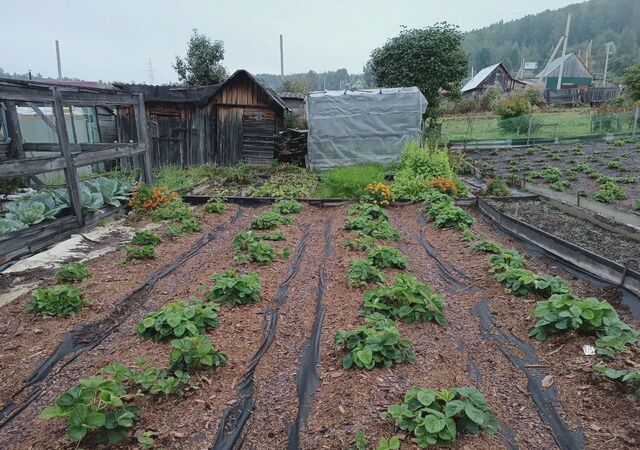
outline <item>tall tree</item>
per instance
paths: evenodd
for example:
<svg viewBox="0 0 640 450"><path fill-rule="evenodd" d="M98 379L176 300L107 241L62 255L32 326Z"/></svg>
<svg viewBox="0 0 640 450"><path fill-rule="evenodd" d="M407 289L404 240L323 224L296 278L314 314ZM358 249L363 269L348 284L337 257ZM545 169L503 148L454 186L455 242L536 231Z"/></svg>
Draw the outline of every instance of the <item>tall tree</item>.
<svg viewBox="0 0 640 450"><path fill-rule="evenodd" d="M468 70L467 56L461 49L462 34L456 26L443 22L423 29L403 29L399 35L387 41L384 46L373 50L369 63L377 85L384 87L417 86L428 100L427 116L430 126L434 126L439 114L440 90L448 91L452 96L459 96L461 83Z"/></svg>
<svg viewBox="0 0 640 450"><path fill-rule="evenodd" d="M224 58L224 43L220 40L213 40L209 37L203 34L199 34L197 29L193 28L193 34L188 43L187 54L184 59L178 56L173 67L176 71L180 81L189 86L199 86L217 84L222 83L228 76L227 71L221 63Z"/></svg>
<svg viewBox="0 0 640 450"><path fill-rule="evenodd" d="M624 73L623 79L624 83L628 89L629 95L632 99L636 101L640 101L640 63L634 66L627 69Z"/></svg>

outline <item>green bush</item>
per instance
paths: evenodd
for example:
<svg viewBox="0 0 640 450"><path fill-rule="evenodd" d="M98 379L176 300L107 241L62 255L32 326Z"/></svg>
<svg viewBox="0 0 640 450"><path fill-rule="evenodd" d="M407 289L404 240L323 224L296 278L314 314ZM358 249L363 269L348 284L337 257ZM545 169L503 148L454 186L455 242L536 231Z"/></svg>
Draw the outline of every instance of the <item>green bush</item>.
<svg viewBox="0 0 640 450"><path fill-rule="evenodd" d="M295 200L289 199L290 200L284 199L276 202L273 207L273 210L281 214L293 214L298 213L302 211L302 204Z"/></svg>
<svg viewBox="0 0 640 450"><path fill-rule="evenodd" d="M435 178L443 177L449 179L454 179L453 171L449 162L449 156L446 149L434 148L426 148L421 146L419 140L414 140L406 145L403 151L401 161L400 168L396 173L393 185L393 191L396 198L418 201L424 200L423 196L427 189L427 183Z"/></svg>
<svg viewBox="0 0 640 450"><path fill-rule="evenodd" d="M175 370L179 369L189 372L203 367L216 368L226 363L228 358L226 354L216 349L208 338L203 335L198 335L177 339L171 340L171 345L173 349L170 354L170 369Z"/></svg>
<svg viewBox="0 0 640 450"><path fill-rule="evenodd" d="M384 274L367 259L353 259L350 264L348 271L348 280L349 286L353 287L366 285L370 282L375 282L382 283L386 280Z"/></svg>
<svg viewBox="0 0 640 450"><path fill-rule="evenodd" d="M400 338L399 332L394 323L379 315L374 315L366 318L367 325L360 325L354 330L337 330L334 340L335 345L348 351L343 360L343 368L348 369L355 366L359 368L372 369L377 366L390 367L394 364L398 364L407 361L413 363L416 355L409 349L410 341Z"/></svg>
<svg viewBox="0 0 640 450"><path fill-rule="evenodd" d="M474 387L463 387L437 391L415 387L405 393L404 403L390 406L385 417L389 417L395 420L398 427L413 434L417 440L418 447L424 448L434 445L448 447L455 443L459 431L476 434L482 431L494 435L498 430L498 423L484 396Z"/></svg>
<svg viewBox="0 0 640 450"><path fill-rule="evenodd" d="M314 196L318 198L359 198L365 193L364 188L371 183L384 181L384 170L380 165L374 164L361 164L363 165L346 166L333 168L328 170L323 174L322 179L315 192Z"/></svg>
<svg viewBox="0 0 640 450"><path fill-rule="evenodd" d="M70 262L72 263L63 264L60 268L56 274L56 279L69 282L80 281L90 276L90 272L85 263L81 262Z"/></svg>
<svg viewBox="0 0 640 450"><path fill-rule="evenodd" d="M135 232L133 237L131 243L135 245L149 245L154 246L159 244L163 241L161 239L155 232L147 230L141 230Z"/></svg>
<svg viewBox="0 0 640 450"><path fill-rule="evenodd" d="M268 211L258 216L252 221L251 226L252 229L264 230L265 229L273 229L277 228L281 224L292 224L292 218L283 215L276 211Z"/></svg>
<svg viewBox="0 0 640 450"><path fill-rule="evenodd" d="M224 213L226 208L226 204L224 200L220 198L211 199L206 203L203 210L207 213L220 214Z"/></svg>
<svg viewBox="0 0 640 450"><path fill-rule="evenodd" d="M508 133L527 134L529 127L530 116L532 112L532 106L528 98L524 96L512 94L502 99L496 107L496 112L500 118L498 125L504 133ZM537 118L532 123L532 132L538 130L542 124Z"/></svg>
<svg viewBox="0 0 640 450"><path fill-rule="evenodd" d="M152 245L134 246L124 246L126 260L135 264L142 260L153 259L155 258L155 249Z"/></svg>
<svg viewBox="0 0 640 450"><path fill-rule="evenodd" d="M408 259L397 249L384 246L379 246L372 249L368 252L368 259L375 268L382 269L393 268L402 269L407 269Z"/></svg>
<svg viewBox="0 0 640 450"><path fill-rule="evenodd" d="M228 270L221 274L214 274L212 277L214 284L206 297L210 300L216 300L230 307L247 304L255 303L261 300L261 284L257 273L253 272L246 274L239 274L233 270Z"/></svg>
<svg viewBox="0 0 640 450"><path fill-rule="evenodd" d="M434 292L431 286L418 280L410 274L398 274L395 278L395 284L381 287L367 291L364 296L363 311L366 315L377 313L394 320L401 320L406 323L434 321L443 327L447 323L443 313L445 304L442 295Z"/></svg>
<svg viewBox="0 0 640 450"><path fill-rule="evenodd" d="M45 316L64 317L64 316L73 315L88 303L82 297L80 293L75 287L68 285L59 285L46 289L42 288L38 288L33 291L31 300L26 305L27 310L32 311L37 314Z"/></svg>
<svg viewBox="0 0 640 450"><path fill-rule="evenodd" d="M136 325L136 332L141 338L148 339L163 340L173 338L180 338L184 336L191 336L204 333L207 329L217 327L219 323L217 312L219 307L214 304L205 305L200 301L195 301L187 302L179 300L161 307L161 310L150 313Z"/></svg>

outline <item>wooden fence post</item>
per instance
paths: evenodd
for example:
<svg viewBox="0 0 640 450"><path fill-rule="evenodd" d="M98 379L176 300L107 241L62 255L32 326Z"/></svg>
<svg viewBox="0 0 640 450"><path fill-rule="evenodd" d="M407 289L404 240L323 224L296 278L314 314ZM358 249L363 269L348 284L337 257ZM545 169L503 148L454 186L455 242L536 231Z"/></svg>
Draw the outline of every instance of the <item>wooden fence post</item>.
<svg viewBox="0 0 640 450"><path fill-rule="evenodd" d="M640 107L637 107L635 110L633 126L633 129L632 136L635 137L638 125L638 123L640 115Z"/></svg>
<svg viewBox="0 0 640 450"><path fill-rule="evenodd" d="M8 134L11 139L10 148L10 155L12 159L24 159L25 155L22 144L23 142L17 109L15 102L6 100L5 105L7 113L7 118Z"/></svg>
<svg viewBox="0 0 640 450"><path fill-rule="evenodd" d="M151 146L148 134L146 113L145 110L144 97L142 93L138 93L139 101L138 105L134 105L136 120L136 125L138 138L138 142L144 144L146 149L143 155L143 169L144 181L148 184L153 184L153 176L151 156Z"/></svg>
<svg viewBox="0 0 640 450"><path fill-rule="evenodd" d="M65 162L65 167L64 171L70 200L79 226L84 226L85 221L82 209L82 205L80 191L80 185L78 179L77 172L71 152L71 148L68 137L66 124L61 96L60 92L58 88L53 88L54 105L53 106L58 140Z"/></svg>
<svg viewBox="0 0 640 450"><path fill-rule="evenodd" d="M533 114L530 114L530 116L528 124L527 141L527 145L531 144L530 143L531 133L533 118Z"/></svg>

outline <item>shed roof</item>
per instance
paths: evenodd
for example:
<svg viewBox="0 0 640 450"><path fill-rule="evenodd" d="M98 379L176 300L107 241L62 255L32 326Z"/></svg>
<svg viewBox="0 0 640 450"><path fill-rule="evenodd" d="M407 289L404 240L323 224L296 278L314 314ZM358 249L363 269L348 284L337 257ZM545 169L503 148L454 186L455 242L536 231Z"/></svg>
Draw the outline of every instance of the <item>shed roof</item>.
<svg viewBox="0 0 640 450"><path fill-rule="evenodd" d="M564 62L562 77L587 78L593 78L591 73L580 59L574 53L570 53L562 57L562 56L554 60L546 67L542 71L538 73L537 78L559 77L560 65Z"/></svg>
<svg viewBox="0 0 640 450"><path fill-rule="evenodd" d="M502 63L498 63L493 65L486 67L480 70L476 75L466 82L462 89L462 92L466 92L474 89L478 87L482 81L492 74L494 70L498 68Z"/></svg>

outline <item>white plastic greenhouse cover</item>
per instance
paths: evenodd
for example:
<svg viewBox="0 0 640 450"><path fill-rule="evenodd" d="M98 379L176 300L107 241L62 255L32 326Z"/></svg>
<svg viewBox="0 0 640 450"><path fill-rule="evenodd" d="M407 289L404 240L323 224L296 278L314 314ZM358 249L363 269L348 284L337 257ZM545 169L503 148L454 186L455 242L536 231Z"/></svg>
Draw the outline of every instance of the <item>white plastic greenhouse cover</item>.
<svg viewBox="0 0 640 450"><path fill-rule="evenodd" d="M311 168L324 168L370 162L384 163L399 160L404 144L420 134L422 117L427 107L427 101L417 87L404 87L400 88L383 88L360 90L314 92L309 94L306 102L309 131L308 142L308 155Z"/></svg>

